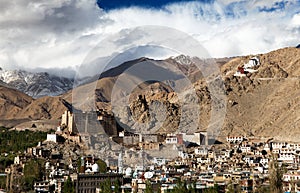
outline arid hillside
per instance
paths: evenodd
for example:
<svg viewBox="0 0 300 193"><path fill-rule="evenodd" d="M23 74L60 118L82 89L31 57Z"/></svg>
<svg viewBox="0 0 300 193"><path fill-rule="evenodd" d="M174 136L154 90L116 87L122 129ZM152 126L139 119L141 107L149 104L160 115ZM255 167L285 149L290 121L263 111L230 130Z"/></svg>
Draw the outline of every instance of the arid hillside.
<svg viewBox="0 0 300 193"><path fill-rule="evenodd" d="M70 107L68 103L59 97L43 97L38 99L34 99L31 97L21 92L14 89L3 86L0 86L0 125L7 126L11 127L19 124L23 122L33 121L40 120L56 120L60 118L62 113Z"/></svg>
<svg viewBox="0 0 300 193"><path fill-rule="evenodd" d="M299 93L300 87L300 49L294 48L283 48L269 53L256 55L260 61L260 65L256 68L256 72L249 73L243 77L238 77L234 76L235 72L252 58L254 55L217 60L223 82L226 104L225 120L222 125L220 137L224 137L228 135L262 136L288 140L299 141L298 137L300 122L300 114L298 110L300 103ZM206 130L211 123L215 122L211 118L212 95L207 82L193 63L186 58L178 60L170 58L164 61L156 61L157 66L161 67L163 63L167 63L180 70L169 68L166 76L172 74L172 81L166 82L170 84L176 84L181 77L177 76L181 73L185 75L190 79L191 83L179 93L173 90L165 84L165 80L160 82L156 81L137 84L138 80L131 74L127 75L125 83L116 85L119 75L127 72L125 67L112 69L118 71L115 73L110 72L106 74L96 82L81 86L73 91L76 95L74 102L84 108L95 107L113 111L120 121L130 128L136 126L136 123L151 123L155 132L174 132L178 131L178 125L182 123L188 132L189 128L190 117L194 117L195 113L190 116L182 116L183 112L181 108L183 101L190 100L197 100L200 107L198 130ZM124 108L112 107L110 103L115 96L111 96L114 88L116 90L114 94L123 95L115 88L119 86L121 90L129 84L137 83L135 89L127 96L129 103L129 108ZM195 89L197 95L197 99L192 98L187 98L191 87ZM136 60L134 64L129 62L130 67L137 64L148 60L144 58L141 60ZM160 113L164 113L160 109L165 109L167 113L163 120L159 119ZM72 98L72 91L64 96L69 102ZM150 109L156 109L157 115L151 114ZM115 74L110 78L107 74ZM183 96L183 100L178 99ZM127 117L131 117L130 121Z"/></svg>
<svg viewBox="0 0 300 193"><path fill-rule="evenodd" d="M76 108L84 110L101 109L112 111L119 120L126 125L128 129L138 128L137 123L150 124L148 132L177 132L180 124L180 129L188 132L192 119L196 119L198 123L197 130L213 129L213 123L219 121L218 117L223 113L225 119L222 125L220 137L230 135L262 136L294 141L299 141L300 114L299 110L300 102L299 92L300 88L300 48L283 48L269 53L231 58L217 59L216 63L220 68L220 74L218 82L209 82L196 67L195 61L191 58L183 56L157 61L145 58L127 62L100 75L98 80L80 86L58 97L44 97L36 100L20 92L2 86L0 90L1 102L0 114L2 119L30 119L34 120L43 119L59 119L62 113L73 104ZM255 67L253 71L241 76L234 76L237 70L255 56L259 59L260 65ZM218 83L223 90L225 104L215 100L216 96L211 91L209 85ZM212 114L212 104L217 109L224 110L215 118L211 120ZM201 111L188 114L195 106ZM118 103L123 100L127 103L127 108ZM186 108L182 108L184 104L197 104L191 105ZM142 72L147 64L146 73ZM205 70L211 68L207 64ZM182 80L189 80L188 84Z"/></svg>
<svg viewBox="0 0 300 193"><path fill-rule="evenodd" d="M0 115L1 119L9 119L17 117L22 110L24 108L30 104L33 100L31 97L25 94L14 89L9 88L1 85L0 88Z"/></svg>
<svg viewBox="0 0 300 193"><path fill-rule="evenodd" d="M249 74L245 77L234 77L233 75L237 68L247 61L252 56L237 58L222 66L223 77L224 77L228 102L226 120L224 124L224 134L231 133L240 133L245 135L266 136L276 137L277 139L294 140L299 141L300 127L300 111L298 110L300 105L300 97L299 93L300 89L300 49L294 48L285 48L265 54L258 55L261 63L256 72Z"/></svg>

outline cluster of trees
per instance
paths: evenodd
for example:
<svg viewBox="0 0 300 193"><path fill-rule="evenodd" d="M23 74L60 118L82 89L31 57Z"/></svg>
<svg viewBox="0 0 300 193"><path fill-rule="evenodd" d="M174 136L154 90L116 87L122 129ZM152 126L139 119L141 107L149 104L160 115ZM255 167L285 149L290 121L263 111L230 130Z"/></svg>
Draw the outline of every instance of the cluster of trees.
<svg viewBox="0 0 300 193"><path fill-rule="evenodd" d="M111 182L111 181L109 178L107 179L100 184L100 189L101 193L119 193L123 192L121 190L121 185L119 181L117 180L116 180L113 182ZM112 190L112 186L113 184L114 188Z"/></svg>
<svg viewBox="0 0 300 193"><path fill-rule="evenodd" d="M26 190L32 190L34 185L34 182L42 180L42 179L45 174L45 170L44 165L45 167L45 161L41 159L31 159L25 164L24 169L24 176L22 182L22 187Z"/></svg>
<svg viewBox="0 0 300 193"><path fill-rule="evenodd" d="M75 191L74 184L71 180L69 176L67 180L64 184L63 187L63 192L66 193L75 193Z"/></svg>
<svg viewBox="0 0 300 193"><path fill-rule="evenodd" d="M6 187L6 176L0 176L0 189L5 189Z"/></svg>
<svg viewBox="0 0 300 193"><path fill-rule="evenodd" d="M43 141L47 138L47 134L46 132L38 131L31 131L27 130L23 131L10 130L4 127L0 128L0 153L9 152L14 152L23 151L27 149L29 147L33 147L37 145L39 141Z"/></svg>
<svg viewBox="0 0 300 193"><path fill-rule="evenodd" d="M102 160L100 159L95 162L98 164L99 168L99 172L102 173L106 173L107 171L107 164Z"/></svg>
<svg viewBox="0 0 300 193"><path fill-rule="evenodd" d="M171 189L171 193L178 193L182 192L189 193L196 193L196 186L195 182L194 184L191 184L187 186L186 182L182 182L180 179L176 184L176 185L172 191Z"/></svg>
<svg viewBox="0 0 300 193"><path fill-rule="evenodd" d="M280 166L277 160L274 155L273 156L270 162L269 163L269 178L270 184L269 191L272 193L283 193L283 175L286 171L286 169L284 166Z"/></svg>
<svg viewBox="0 0 300 193"><path fill-rule="evenodd" d="M42 141L46 139L47 133L39 131L37 132L27 130L23 131L9 130L8 128L0 127L0 172L4 172L5 168L9 166L14 163L14 158L18 152L26 150L28 147L32 147L37 146L38 142ZM25 190L33 190L33 185L35 180L41 180L43 173L43 168L44 162L41 160L30 160L25 164L24 171L24 176L15 182L21 187ZM4 178L0 178L0 188L4 188L6 182ZM2 154L7 153L9 154Z"/></svg>
<svg viewBox="0 0 300 193"><path fill-rule="evenodd" d="M6 156L0 156L0 172L4 172L5 168L8 166L9 166L14 163L14 159L15 155L14 154L10 154Z"/></svg>

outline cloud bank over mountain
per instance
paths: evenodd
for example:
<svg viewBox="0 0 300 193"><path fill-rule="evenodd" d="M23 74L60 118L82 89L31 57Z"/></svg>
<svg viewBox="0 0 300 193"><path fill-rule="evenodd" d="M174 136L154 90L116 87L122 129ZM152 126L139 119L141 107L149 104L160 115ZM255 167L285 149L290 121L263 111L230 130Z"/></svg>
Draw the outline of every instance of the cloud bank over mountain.
<svg viewBox="0 0 300 193"><path fill-rule="evenodd" d="M299 44L300 30L300 0L291 0L283 1L273 0L269 1L257 0L246 0L242 1L232 0L181 1L163 0L158 4L154 4L149 1L121 1L115 0L111 1L105 0L97 2L93 0L69 0L51 1L43 0L39 1L27 0L20 1L14 0L3 0L0 9L0 66L8 69L19 68L27 69L68 68L76 69L84 60L87 55L101 40L112 34L125 29L145 25L155 25L171 27L189 34L198 40L209 52L211 56L218 57L261 53L287 46L295 46ZM155 52L151 53L148 49L148 57L168 57Z"/></svg>

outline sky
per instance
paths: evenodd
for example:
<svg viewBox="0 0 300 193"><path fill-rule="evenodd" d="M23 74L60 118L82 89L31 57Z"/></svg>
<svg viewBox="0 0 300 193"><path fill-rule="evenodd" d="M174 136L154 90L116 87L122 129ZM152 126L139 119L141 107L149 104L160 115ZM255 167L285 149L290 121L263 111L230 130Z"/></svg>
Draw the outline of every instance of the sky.
<svg viewBox="0 0 300 193"><path fill-rule="evenodd" d="M146 25L163 26L170 27L188 34L197 40L209 53L213 57L224 57L263 53L284 47L300 45L300 0L206 0L202 1L166 0L63 0L1 0L0 13L0 66L6 69L45 70L50 69L55 73L66 75L68 69L74 69L83 64L88 54L104 39L123 30ZM163 55L154 50L147 49L147 56L155 58L169 57L167 53ZM131 58L136 55L131 50ZM135 53L146 53L140 50Z"/></svg>

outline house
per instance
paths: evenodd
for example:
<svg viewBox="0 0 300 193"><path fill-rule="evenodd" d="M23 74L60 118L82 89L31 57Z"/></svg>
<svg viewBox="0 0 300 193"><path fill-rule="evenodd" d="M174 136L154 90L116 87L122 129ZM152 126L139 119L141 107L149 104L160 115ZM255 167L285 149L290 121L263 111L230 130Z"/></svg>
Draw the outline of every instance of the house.
<svg viewBox="0 0 300 193"><path fill-rule="evenodd" d="M260 65L260 61L258 57L254 57L252 58L248 61L249 62L244 64L244 68L247 69L255 67Z"/></svg>
<svg viewBox="0 0 300 193"><path fill-rule="evenodd" d="M295 159L295 155L291 153L279 153L278 161L284 162L287 163L294 163Z"/></svg>
<svg viewBox="0 0 300 193"><path fill-rule="evenodd" d="M165 140L165 143L168 144L178 144L178 139L177 135L173 134L167 134L167 136Z"/></svg>
<svg viewBox="0 0 300 193"><path fill-rule="evenodd" d="M287 142L271 142L271 145L272 149L281 149L286 147L287 146Z"/></svg>
<svg viewBox="0 0 300 193"><path fill-rule="evenodd" d="M237 70L234 75L234 76L239 77L245 77L246 75L244 69L245 68L240 67L239 66Z"/></svg>
<svg viewBox="0 0 300 193"><path fill-rule="evenodd" d="M162 158L154 157L153 159L153 163L159 166L165 165L167 163L167 159L166 158Z"/></svg>
<svg viewBox="0 0 300 193"><path fill-rule="evenodd" d="M226 141L230 143L241 143L244 139L244 137L242 136L228 136L227 138L226 136Z"/></svg>
<svg viewBox="0 0 300 193"><path fill-rule="evenodd" d="M50 192L50 182L48 181L42 181L40 182L35 182L34 185L34 189L36 193L46 193Z"/></svg>
<svg viewBox="0 0 300 193"><path fill-rule="evenodd" d="M184 144L193 143L194 143L198 145L206 145L206 146L208 145L208 141L207 132L205 131L198 131L200 132L196 132L191 134L186 133L182 133L182 137L184 142L186 143Z"/></svg>
<svg viewBox="0 0 300 193"><path fill-rule="evenodd" d="M159 150L160 148L160 143L148 142L140 142L139 145L139 147L143 149L144 150Z"/></svg>
<svg viewBox="0 0 300 193"><path fill-rule="evenodd" d="M269 159L267 158L262 158L261 157L260 162L263 166L267 166L267 165L269 161Z"/></svg>
<svg viewBox="0 0 300 193"><path fill-rule="evenodd" d="M208 155L208 150L205 148L195 148L194 151L195 155L206 156Z"/></svg>
<svg viewBox="0 0 300 193"><path fill-rule="evenodd" d="M244 153L250 153L251 151L251 146L249 145L242 145L244 146L240 146L242 147L240 148L243 154Z"/></svg>
<svg viewBox="0 0 300 193"><path fill-rule="evenodd" d="M59 135L55 134L47 134L47 138L46 141L51 142L58 143L59 142L63 142L64 140L62 139L64 138Z"/></svg>

